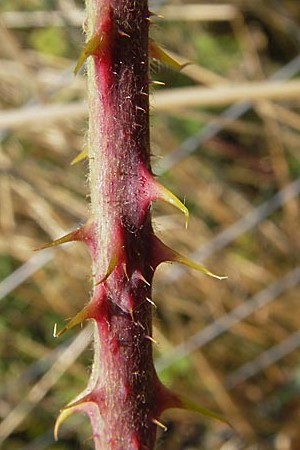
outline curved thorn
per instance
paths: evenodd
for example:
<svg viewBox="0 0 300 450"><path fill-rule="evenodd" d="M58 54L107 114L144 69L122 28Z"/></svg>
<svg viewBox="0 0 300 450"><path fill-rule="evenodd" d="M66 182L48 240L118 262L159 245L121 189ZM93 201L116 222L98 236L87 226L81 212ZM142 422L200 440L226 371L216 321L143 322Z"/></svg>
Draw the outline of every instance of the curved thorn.
<svg viewBox="0 0 300 450"><path fill-rule="evenodd" d="M96 286L101 284L105 281L107 280L107 279L112 273L116 267L118 263L119 258L117 253L116 253L114 254L113 254L110 260L108 268L104 276L97 282L96 281Z"/></svg>
<svg viewBox="0 0 300 450"><path fill-rule="evenodd" d="M208 269L204 266L193 261L177 252L166 245L158 238L153 234L152 241L153 252L152 255L152 262L154 267L156 267L160 264L164 262L174 263L175 262L180 263L214 278L221 280L229 278L225 276L219 276L215 274Z"/></svg>
<svg viewBox="0 0 300 450"><path fill-rule="evenodd" d="M180 263L198 271L202 272L207 275L211 277L215 278L219 280L227 279L229 277L225 276L219 276L215 274L208 269L204 266L195 262L180 254L174 251L174 257L175 255L174 261Z"/></svg>
<svg viewBox="0 0 300 450"><path fill-rule="evenodd" d="M88 319L91 318L91 304L88 304L79 312L71 319L69 321L59 332L56 332L56 328L55 327L54 334L55 332L54 337L59 337L69 330Z"/></svg>
<svg viewBox="0 0 300 450"><path fill-rule="evenodd" d="M172 205L181 211L185 216L185 225L187 229L189 217L189 211L188 209L172 192L162 185L158 183L156 183L157 194L157 198L163 201Z"/></svg>
<svg viewBox="0 0 300 450"><path fill-rule="evenodd" d="M226 424L231 427L232 427L231 423L223 416L222 415L203 407L196 403L192 401L181 396L178 396L180 403L177 407L181 409L183 409L193 411L210 418L221 422Z"/></svg>
<svg viewBox="0 0 300 450"><path fill-rule="evenodd" d="M63 422L71 415L76 411L72 411L72 408L68 408L70 409L65 409L61 411L55 423L54 430L54 438L56 442L58 439L59 430Z"/></svg>
<svg viewBox="0 0 300 450"><path fill-rule="evenodd" d="M74 403L67 406L61 411L56 421L54 429L54 437L56 441L58 440L58 436L59 430L63 422L69 417L73 414L79 412L85 413L89 414L84 410L96 405L93 401L89 401L79 400L78 402L74 402Z"/></svg>

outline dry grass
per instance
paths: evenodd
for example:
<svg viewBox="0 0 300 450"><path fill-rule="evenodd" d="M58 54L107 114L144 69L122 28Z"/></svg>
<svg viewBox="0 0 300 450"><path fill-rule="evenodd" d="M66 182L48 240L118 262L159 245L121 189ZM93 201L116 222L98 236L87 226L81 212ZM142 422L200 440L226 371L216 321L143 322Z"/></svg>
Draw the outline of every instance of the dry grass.
<svg viewBox="0 0 300 450"><path fill-rule="evenodd" d="M158 307L155 313L155 323L157 366L165 382L206 406L222 412L233 424L234 430L191 414L173 411L164 418L169 430L161 435L158 448L219 450L256 449L296 450L300 448L299 417L300 322L299 287L299 193L300 143L299 74L300 16L294 0L238 1L206 4L194 0L192 8L175 1L162 8L164 19L158 19L153 33L182 60L194 61L179 74L159 66L154 76L168 84L154 94L152 137L153 165L165 184L186 200L192 214L188 230L184 229L184 219L163 205L154 205L155 228L167 243L219 273L228 275L228 280L219 282L174 266L160 268L155 280L154 297ZM89 289L89 259L84 249L76 245L34 254L33 249L84 222L88 214L85 162L70 168L69 163L83 148L86 109L84 76L73 79L72 71L82 40L79 25L83 14L72 0L43 2L23 4L20 0L13 11L7 0L0 8L7 12L0 18L0 224L1 318L0 322L1 354L0 443L8 450L77 449L92 448L86 421L80 416L65 424L60 442L54 444L52 430L59 409L85 386L91 355L88 351L74 361L88 342L87 334L71 343L72 332L58 341L53 339L53 326L57 322L59 327L87 301Z"/></svg>

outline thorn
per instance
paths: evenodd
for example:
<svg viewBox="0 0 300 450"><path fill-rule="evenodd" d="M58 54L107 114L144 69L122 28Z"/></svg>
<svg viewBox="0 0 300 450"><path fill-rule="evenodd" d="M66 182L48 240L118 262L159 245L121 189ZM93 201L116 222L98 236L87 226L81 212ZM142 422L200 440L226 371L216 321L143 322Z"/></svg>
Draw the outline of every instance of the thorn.
<svg viewBox="0 0 300 450"><path fill-rule="evenodd" d="M56 332L56 328L55 326L54 337L59 337L63 335L63 334L89 318L91 318L92 308L91 309L91 304L88 304L79 312L71 319L69 321L59 332Z"/></svg>
<svg viewBox="0 0 300 450"><path fill-rule="evenodd" d="M92 245L94 229L94 225L92 221L88 221L85 225L71 232L66 235L51 242L33 250L37 251L57 246L62 244L67 243L74 241L80 241L84 243L89 247L93 246Z"/></svg>
<svg viewBox="0 0 300 450"><path fill-rule="evenodd" d="M53 332L53 337L56 338L57 336L57 323L54 323Z"/></svg>
<svg viewBox="0 0 300 450"><path fill-rule="evenodd" d="M163 15L155 13L151 11L149 11L150 18L152 16L162 19L165 17Z"/></svg>
<svg viewBox="0 0 300 450"><path fill-rule="evenodd" d="M136 325L137 325L137 323L134 316L134 309L130 309L129 312L130 315L133 323Z"/></svg>
<svg viewBox="0 0 300 450"><path fill-rule="evenodd" d="M153 234L153 251L152 255L153 261L152 261L155 268L160 264L164 262L174 263L175 262L180 263L214 278L221 280L229 278L225 276L219 276L215 274L208 269L206 267L195 262L177 252L166 245L159 239Z"/></svg>
<svg viewBox="0 0 300 450"><path fill-rule="evenodd" d="M166 83L161 81L153 80L151 80L150 83L155 85L164 86L166 85Z"/></svg>
<svg viewBox="0 0 300 450"><path fill-rule="evenodd" d="M156 309L157 309L157 305L151 300L153 299L151 299L147 297L146 296L146 301L147 301Z"/></svg>
<svg viewBox="0 0 300 450"><path fill-rule="evenodd" d="M145 327L143 325L139 320L137 323L137 325L144 331L145 331Z"/></svg>
<svg viewBox="0 0 300 450"><path fill-rule="evenodd" d="M167 427L162 423L156 419L154 417L152 420L153 423L163 429L164 433L165 432L167 431Z"/></svg>
<svg viewBox="0 0 300 450"><path fill-rule="evenodd" d="M175 258L174 261L175 261L198 271L202 272L207 275L211 277L215 278L219 280L223 280L229 278L226 276L219 276L215 274L208 269L204 266L197 263L178 253L174 251Z"/></svg>
<svg viewBox="0 0 300 450"><path fill-rule="evenodd" d="M101 284L107 280L107 279L112 273L116 267L118 263L119 258L117 253L115 254L113 254L111 258L109 263L108 268L104 276L97 282L96 281L96 286L100 285Z"/></svg>
<svg viewBox="0 0 300 450"><path fill-rule="evenodd" d="M137 324L134 317L134 312L132 308L129 312L132 322L136 325Z"/></svg>
<svg viewBox="0 0 300 450"><path fill-rule="evenodd" d="M187 229L189 217L189 212L187 207L169 190L165 187L154 180L155 184L156 192L156 197L161 200L174 206L182 212L185 216L185 225Z"/></svg>
<svg viewBox="0 0 300 450"><path fill-rule="evenodd" d="M137 278L144 282L146 285L151 286L151 285L140 272L137 272Z"/></svg>
<svg viewBox="0 0 300 450"><path fill-rule="evenodd" d="M146 110L143 108L139 106L136 106L136 109L142 111L144 113L146 113Z"/></svg>
<svg viewBox="0 0 300 450"><path fill-rule="evenodd" d="M94 35L91 38L85 45L80 55L77 63L75 67L74 71L75 77L89 56L102 56L108 45L108 40L107 33L98 32Z"/></svg>
<svg viewBox="0 0 300 450"><path fill-rule="evenodd" d="M92 401L87 401L83 399L80 400L69 405L61 411L56 421L54 429L54 437L57 442L58 438L59 430L64 421L73 414L77 412L81 412L91 417L96 414L99 413L98 407L96 403ZM93 409L94 411L91 410Z"/></svg>
<svg viewBox="0 0 300 450"><path fill-rule="evenodd" d="M74 165L80 162L88 157L88 152L85 150L81 151L71 162L70 165Z"/></svg>
<svg viewBox="0 0 300 450"><path fill-rule="evenodd" d="M126 263L125 262L123 263L122 264L123 271L128 282L129 280L129 276L128 276Z"/></svg>
<svg viewBox="0 0 300 450"><path fill-rule="evenodd" d="M118 34L121 36L131 38L131 36L125 32L120 30L118 30Z"/></svg>
<svg viewBox="0 0 300 450"><path fill-rule="evenodd" d="M184 68L189 63L183 64L181 64L178 62L173 58L154 41L154 40L150 39L149 44L149 52L151 57L160 61L163 63L168 65L173 68L177 70L180 70Z"/></svg>
<svg viewBox="0 0 300 450"><path fill-rule="evenodd" d="M74 241L78 241L82 240L82 235L84 228L84 227L71 232L66 235L51 242L35 249L34 250L34 251L38 251L49 248L53 247L66 243Z"/></svg>
<svg viewBox="0 0 300 450"><path fill-rule="evenodd" d="M62 424L74 411L73 411L69 409L65 409L61 411L55 423L54 430L54 438L56 442L58 439L59 430Z"/></svg>
<svg viewBox="0 0 300 450"><path fill-rule="evenodd" d="M183 409L193 411L210 418L221 422L226 424L231 427L233 427L232 426L228 420L220 414L214 412L206 408L201 406L193 401L189 399L187 399L182 396L177 396L177 398L179 402L175 407L181 409Z"/></svg>
<svg viewBox="0 0 300 450"><path fill-rule="evenodd" d="M144 19L148 21L150 25L154 24L155 22L151 17L147 17Z"/></svg>
<svg viewBox="0 0 300 450"><path fill-rule="evenodd" d="M158 341L155 340L152 336L146 335L145 334L145 338L149 340L155 344L158 345Z"/></svg>

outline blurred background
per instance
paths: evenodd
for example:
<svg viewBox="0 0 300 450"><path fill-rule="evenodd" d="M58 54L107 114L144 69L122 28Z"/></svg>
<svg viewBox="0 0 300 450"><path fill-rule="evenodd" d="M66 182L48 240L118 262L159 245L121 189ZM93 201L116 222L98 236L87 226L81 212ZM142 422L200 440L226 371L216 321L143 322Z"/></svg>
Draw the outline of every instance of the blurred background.
<svg viewBox="0 0 300 450"><path fill-rule="evenodd" d="M300 311L299 292L300 92L300 9L297 0L239 0L223 2L177 1L153 1L152 9L163 17L156 17L151 30L152 36L179 61L192 63L179 72L154 61L151 65L151 78L166 84L155 87L151 121L153 167L161 182L185 201L190 210L189 228L185 229L184 218L169 206L154 204L154 229L166 243L229 279L219 281L180 267L165 265L159 269L155 279L153 299L157 305L154 314L155 357L160 376L168 386L205 406L224 415L233 425L233 429L195 414L173 410L163 416L162 421L169 429L160 433L156 449L177 450L228 450L255 449L296 450L300 448ZM77 244L39 252L33 250L85 222L88 214L87 165L84 161L70 167L71 162L82 151L87 127L85 71L74 79L73 69L84 40L81 27L84 20L83 3L75 0L0 0L0 35L0 309L0 375L0 442L6 450L80 450L93 448L88 420L82 416L74 416L63 425L58 443L53 440L53 427L59 410L85 387L92 362L89 327L73 330L57 340L53 336L54 325L59 328L87 302L91 287L89 258L84 248Z"/></svg>

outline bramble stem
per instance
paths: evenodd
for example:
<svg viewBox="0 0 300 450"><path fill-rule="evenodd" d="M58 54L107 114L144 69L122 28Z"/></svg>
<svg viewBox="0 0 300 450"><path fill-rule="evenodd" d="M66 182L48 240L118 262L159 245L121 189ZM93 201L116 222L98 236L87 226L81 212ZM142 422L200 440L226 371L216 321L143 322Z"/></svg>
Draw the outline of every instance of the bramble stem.
<svg viewBox="0 0 300 450"><path fill-rule="evenodd" d="M95 278L94 292L90 305L92 312L90 316L95 319L95 356L92 376L83 400L84 409L90 416L97 450L153 449L155 440L156 426L153 421L159 413L156 388L159 384L154 370L150 337L152 333L151 305L145 298L151 298L151 283L154 272L150 265L152 227L149 214L150 198L147 191L147 181L143 174L145 170L149 172L150 162L149 139L148 44L149 13L147 0L87 0L88 41L97 36L102 45L88 61L88 80L90 120L88 137L92 220L95 226L93 261L93 271ZM97 285L98 281L106 277L107 271L111 272L105 281Z"/></svg>

